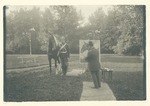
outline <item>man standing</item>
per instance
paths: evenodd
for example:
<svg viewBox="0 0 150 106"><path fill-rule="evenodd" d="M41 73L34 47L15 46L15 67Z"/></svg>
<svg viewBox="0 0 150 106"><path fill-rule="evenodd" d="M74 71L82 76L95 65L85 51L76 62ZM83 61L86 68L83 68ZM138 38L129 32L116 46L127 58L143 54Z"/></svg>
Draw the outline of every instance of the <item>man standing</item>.
<svg viewBox="0 0 150 106"><path fill-rule="evenodd" d="M60 59L62 68L63 75L66 75L68 67L68 59L70 55L69 48L68 44L66 42L65 37L62 37L61 40L61 44L59 52Z"/></svg>
<svg viewBox="0 0 150 106"><path fill-rule="evenodd" d="M100 76L100 66L101 68L99 60L99 54L98 50L94 48L93 43L92 41L89 41L88 46L88 54L85 60L88 62L88 67L91 73L94 84L94 87L92 88L100 88L101 87Z"/></svg>

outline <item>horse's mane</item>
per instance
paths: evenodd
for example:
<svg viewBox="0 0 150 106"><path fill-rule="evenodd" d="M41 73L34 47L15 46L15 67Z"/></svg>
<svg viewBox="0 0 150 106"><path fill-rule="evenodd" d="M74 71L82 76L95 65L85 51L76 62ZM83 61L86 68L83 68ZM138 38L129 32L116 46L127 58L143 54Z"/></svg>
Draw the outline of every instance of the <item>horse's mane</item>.
<svg viewBox="0 0 150 106"><path fill-rule="evenodd" d="M48 42L48 46L49 52L52 52L53 47L55 50L57 46L55 40L54 35L50 34L52 35L50 36Z"/></svg>

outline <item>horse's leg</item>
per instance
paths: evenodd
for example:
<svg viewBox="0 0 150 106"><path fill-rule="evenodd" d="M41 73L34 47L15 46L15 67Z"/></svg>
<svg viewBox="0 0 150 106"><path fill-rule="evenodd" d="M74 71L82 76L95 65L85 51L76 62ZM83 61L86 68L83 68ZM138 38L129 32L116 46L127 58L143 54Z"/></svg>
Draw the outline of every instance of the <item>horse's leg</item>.
<svg viewBox="0 0 150 106"><path fill-rule="evenodd" d="M49 61L50 73L51 75L51 58L49 56Z"/></svg>
<svg viewBox="0 0 150 106"><path fill-rule="evenodd" d="M55 60L55 67L56 73L57 75L59 70L57 68L57 58L53 59Z"/></svg>
<svg viewBox="0 0 150 106"><path fill-rule="evenodd" d="M55 59L55 68L57 68L57 59Z"/></svg>
<svg viewBox="0 0 150 106"><path fill-rule="evenodd" d="M61 72L62 71L61 66L60 58L58 57L56 57L55 64L56 70L57 68L57 73ZM57 64L58 62L58 66Z"/></svg>
<svg viewBox="0 0 150 106"><path fill-rule="evenodd" d="M60 63L60 59L58 55L57 60L59 65Z"/></svg>
<svg viewBox="0 0 150 106"><path fill-rule="evenodd" d="M58 63L58 69L61 73L62 72L61 63L60 57L58 55L57 59Z"/></svg>

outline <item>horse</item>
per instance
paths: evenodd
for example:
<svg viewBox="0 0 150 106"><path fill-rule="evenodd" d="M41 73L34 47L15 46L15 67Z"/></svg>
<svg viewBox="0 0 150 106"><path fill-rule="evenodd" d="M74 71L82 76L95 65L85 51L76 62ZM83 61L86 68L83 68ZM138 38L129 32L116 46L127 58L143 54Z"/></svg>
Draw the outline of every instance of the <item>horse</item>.
<svg viewBox="0 0 150 106"><path fill-rule="evenodd" d="M81 46L80 56L81 60L83 60L84 62L84 60L87 56L88 55L89 43L84 41L83 43L84 43L82 47ZM95 47L98 51L99 51L99 48Z"/></svg>
<svg viewBox="0 0 150 106"><path fill-rule="evenodd" d="M57 36L55 36L51 34L50 35L50 36L48 40L48 58L50 70L50 75L52 71L51 67L52 65L52 64L51 60L54 59L55 63L56 75L58 73L57 64L58 61L60 67L60 62L58 54L60 48L59 43L56 37Z"/></svg>
<svg viewBox="0 0 150 106"><path fill-rule="evenodd" d="M80 55L81 61L85 61L83 60L87 57L88 49L88 43L84 41L84 43L82 47L81 48Z"/></svg>
<svg viewBox="0 0 150 106"><path fill-rule="evenodd" d="M81 48L81 53L86 52L84 51L88 50L88 43L84 41L84 43L82 47Z"/></svg>

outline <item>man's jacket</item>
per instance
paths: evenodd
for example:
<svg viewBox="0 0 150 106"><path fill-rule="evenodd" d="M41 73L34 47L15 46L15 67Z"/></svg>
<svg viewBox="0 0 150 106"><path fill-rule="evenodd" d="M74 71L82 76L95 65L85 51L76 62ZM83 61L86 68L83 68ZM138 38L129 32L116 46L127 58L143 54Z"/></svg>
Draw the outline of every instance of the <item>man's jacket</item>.
<svg viewBox="0 0 150 106"><path fill-rule="evenodd" d="M88 54L85 60L88 62L88 67L90 71L99 71L100 69L99 55L99 51L93 47L93 48L88 51Z"/></svg>

